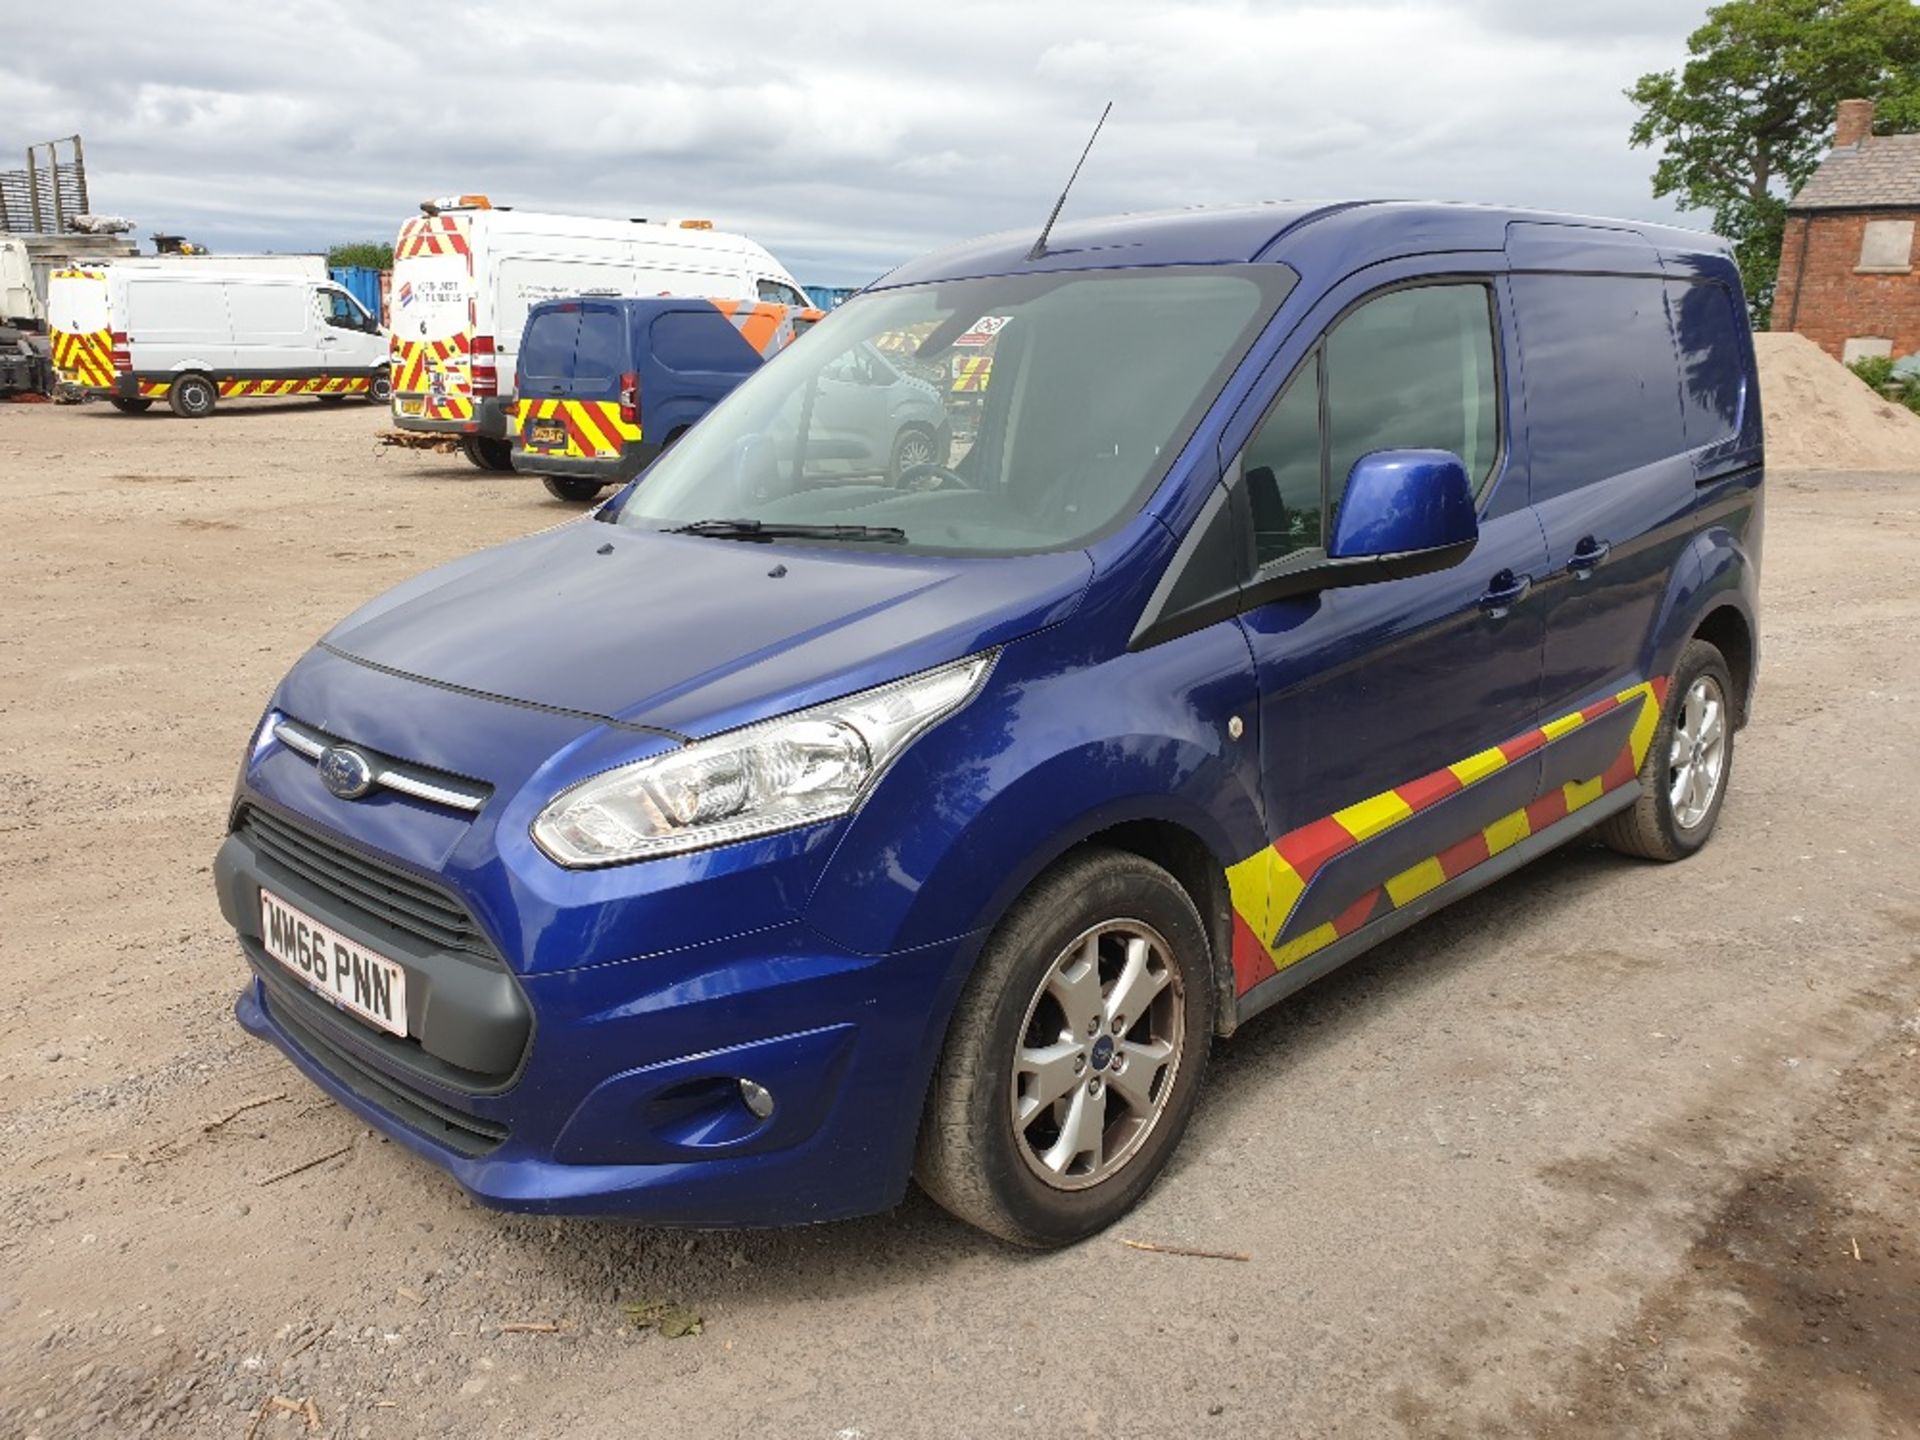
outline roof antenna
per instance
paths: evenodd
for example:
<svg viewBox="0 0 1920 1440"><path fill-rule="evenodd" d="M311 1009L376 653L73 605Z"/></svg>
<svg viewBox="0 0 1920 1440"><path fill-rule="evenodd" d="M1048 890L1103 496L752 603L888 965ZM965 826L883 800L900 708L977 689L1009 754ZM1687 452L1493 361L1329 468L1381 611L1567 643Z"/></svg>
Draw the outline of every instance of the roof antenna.
<svg viewBox="0 0 1920 1440"><path fill-rule="evenodd" d="M1026 258L1028 263L1043 258L1048 252L1046 246L1049 235L1063 207L1067 197L1113 105L1113 101L1108 101L1088 141L1047 221Z"/></svg>

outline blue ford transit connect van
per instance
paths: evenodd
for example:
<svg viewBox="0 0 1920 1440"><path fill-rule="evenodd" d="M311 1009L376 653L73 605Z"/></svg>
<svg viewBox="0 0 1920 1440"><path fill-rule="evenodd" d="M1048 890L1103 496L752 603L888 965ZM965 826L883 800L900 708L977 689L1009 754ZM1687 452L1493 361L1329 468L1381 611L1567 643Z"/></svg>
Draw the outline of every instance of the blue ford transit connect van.
<svg viewBox="0 0 1920 1440"><path fill-rule="evenodd" d="M583 520L451 563L372 602L328 633L278 686L245 760L215 874L251 972L237 1016L343 1104L498 1207L708 1226L825 1220L893 1205L912 1177L955 1214L1020 1244L1064 1244L1112 1222L1161 1172L1191 1113L1213 1039L1419 917L1585 832L1655 861L1685 858L1713 833L1755 681L1763 452L1753 352L1736 272L1721 241L1657 227L1472 207L1368 202L1146 214L1064 228L1036 259L1027 236L993 237L903 266L750 376L647 473ZM975 354L992 337L992 378L959 440L892 475L852 475L813 428L823 378L873 345L934 369Z"/></svg>

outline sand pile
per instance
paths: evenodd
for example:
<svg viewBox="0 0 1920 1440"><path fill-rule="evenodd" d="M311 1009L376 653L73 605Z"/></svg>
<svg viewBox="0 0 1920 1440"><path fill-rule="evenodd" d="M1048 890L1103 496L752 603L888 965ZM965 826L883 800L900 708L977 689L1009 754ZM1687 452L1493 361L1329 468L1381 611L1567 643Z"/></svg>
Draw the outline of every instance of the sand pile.
<svg viewBox="0 0 1920 1440"><path fill-rule="evenodd" d="M1755 335L1764 408L1766 459L1773 468L1920 471L1920 416L1883 399L1806 337L1792 333L1760 333Z"/></svg>

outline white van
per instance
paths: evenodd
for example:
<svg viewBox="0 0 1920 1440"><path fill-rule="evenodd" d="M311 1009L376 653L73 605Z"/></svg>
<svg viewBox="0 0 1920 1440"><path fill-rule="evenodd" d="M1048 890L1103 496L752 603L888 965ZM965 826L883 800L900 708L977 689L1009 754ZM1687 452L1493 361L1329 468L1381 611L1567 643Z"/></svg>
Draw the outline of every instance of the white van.
<svg viewBox="0 0 1920 1440"><path fill-rule="evenodd" d="M402 429L459 434L469 460L485 469L510 469L512 376L528 308L543 300L586 294L626 297L680 296L771 301L803 308L811 304L796 279L765 249L742 236L714 230L707 221L610 220L493 208L483 195L424 203L422 216L404 222L396 242L391 302L393 418Z"/></svg>
<svg viewBox="0 0 1920 1440"><path fill-rule="evenodd" d="M61 382L108 398L121 411L138 414L163 398L179 416L198 419L211 413L220 398L309 395L330 401L357 394L382 403L388 398L387 337L376 319L339 285L299 273L115 264L56 272L50 281L48 306L55 370Z"/></svg>

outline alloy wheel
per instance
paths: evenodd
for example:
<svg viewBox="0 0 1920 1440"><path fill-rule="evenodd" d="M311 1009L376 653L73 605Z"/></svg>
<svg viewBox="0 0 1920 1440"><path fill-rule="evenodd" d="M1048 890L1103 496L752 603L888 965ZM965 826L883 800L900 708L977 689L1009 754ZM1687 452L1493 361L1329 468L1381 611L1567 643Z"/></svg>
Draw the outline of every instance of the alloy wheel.
<svg viewBox="0 0 1920 1440"><path fill-rule="evenodd" d="M1013 1063L1011 1113L1017 1148L1032 1173L1052 1188L1082 1190L1110 1178L1136 1155L1166 1109L1181 1058L1185 1000L1180 975L1164 938L1145 922L1113 920L1087 930L1067 946L1049 968L1028 1005Z"/></svg>
<svg viewBox="0 0 1920 1440"><path fill-rule="evenodd" d="M1726 706L1719 682L1711 675L1699 675L1689 687L1674 725L1669 760L1669 797L1676 825L1689 831L1702 823L1711 811L1724 775L1726 754Z"/></svg>

